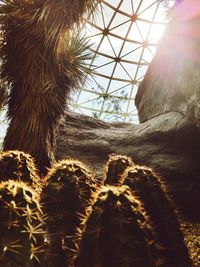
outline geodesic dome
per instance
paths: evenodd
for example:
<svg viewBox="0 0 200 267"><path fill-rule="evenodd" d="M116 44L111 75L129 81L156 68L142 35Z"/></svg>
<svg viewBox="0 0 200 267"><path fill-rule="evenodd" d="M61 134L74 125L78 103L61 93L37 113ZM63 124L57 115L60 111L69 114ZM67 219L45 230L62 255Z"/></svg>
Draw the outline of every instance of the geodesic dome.
<svg viewBox="0 0 200 267"><path fill-rule="evenodd" d="M91 80L81 88L76 96L74 96L74 101L71 105L71 110L106 120L111 121L115 120L133 122L138 122L137 111L134 102L135 97L139 84L142 80L151 61L155 53L157 44L169 19L168 13L175 1L171 0L109 0L107 1L100 1L97 13L94 19L89 19L85 29L86 34L90 36L90 39L93 44L91 49L94 54L90 64L94 74Z"/></svg>

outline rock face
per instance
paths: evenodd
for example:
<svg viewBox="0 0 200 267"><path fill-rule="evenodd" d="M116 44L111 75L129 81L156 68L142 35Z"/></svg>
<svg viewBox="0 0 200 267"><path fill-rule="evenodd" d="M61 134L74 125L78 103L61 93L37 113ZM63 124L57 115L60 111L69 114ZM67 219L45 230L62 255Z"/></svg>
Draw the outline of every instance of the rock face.
<svg viewBox="0 0 200 267"><path fill-rule="evenodd" d="M136 164L146 165L151 167L161 175L172 193L174 201L181 211L182 215L193 220L200 221L200 215L196 205L200 202L200 166L199 162L200 156L200 139L199 137L200 131L196 124L178 112L169 112L139 125L135 125L127 123L111 123L105 122L86 116L74 113L67 113L60 126L57 142L56 159L73 158L81 160L88 165L98 180L103 182L103 166L107 160L109 155L113 153L130 156Z"/></svg>
<svg viewBox="0 0 200 267"><path fill-rule="evenodd" d="M140 85L136 97L136 104L138 111L140 122L144 122L152 118L168 112L174 111L181 112L194 121L199 122L200 120L200 92L199 88L200 80L200 63L199 59L200 53L200 38L199 33L200 21L199 17L200 7L198 0L189 1L185 0L172 11L172 19L167 28L162 39L161 39L155 56L150 65L143 81Z"/></svg>

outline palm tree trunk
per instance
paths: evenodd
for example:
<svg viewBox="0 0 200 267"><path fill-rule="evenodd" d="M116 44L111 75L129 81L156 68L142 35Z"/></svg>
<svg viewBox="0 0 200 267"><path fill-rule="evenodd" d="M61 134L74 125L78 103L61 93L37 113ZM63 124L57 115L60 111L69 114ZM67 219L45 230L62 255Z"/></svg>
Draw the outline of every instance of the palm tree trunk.
<svg viewBox="0 0 200 267"><path fill-rule="evenodd" d="M94 7L94 1L88 0L82 0L40 1L21 1L5 0L0 9L0 20L3 36L0 50L2 58L2 64L0 76L1 80L9 85L8 107L8 111L7 115L10 121L7 133L4 142L3 150L10 150L17 149L31 154L35 159L41 174L46 174L46 167L50 167L51 161L53 157L53 151L55 132L59 122L66 108L66 101L69 97L71 89L83 78L81 73L77 66L74 54L70 51L71 29L75 23L80 21L82 14Z"/></svg>

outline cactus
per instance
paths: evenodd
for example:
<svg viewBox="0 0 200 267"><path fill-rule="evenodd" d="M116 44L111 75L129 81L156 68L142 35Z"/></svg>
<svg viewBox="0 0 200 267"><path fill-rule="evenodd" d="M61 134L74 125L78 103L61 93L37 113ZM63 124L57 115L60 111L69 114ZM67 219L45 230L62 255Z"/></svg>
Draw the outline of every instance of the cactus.
<svg viewBox="0 0 200 267"><path fill-rule="evenodd" d="M39 180L32 158L22 152L11 151L0 154L0 177L2 181L0 185L0 212L1 216L0 225L1 236L0 241L0 266L13 267L111 267L191 267L191 264L178 221L171 206L171 200L167 188L160 177L149 168L135 165L127 156L111 155L106 166L105 182L106 186L99 187L92 177L86 166L79 161L68 159L56 163L45 179L45 185L41 194L42 213L39 202L39 196L33 188Z"/></svg>
<svg viewBox="0 0 200 267"><path fill-rule="evenodd" d="M95 189L95 184L88 170L81 162L72 160L63 160L55 165L50 171L47 176L47 184L42 193L42 199L44 207L44 211L47 215L46 221L47 225L50 245L47 258L48 258L48 266L67 266L71 257L72 252L75 248L74 237L81 220L81 214L85 214L85 209L89 204L91 195Z"/></svg>
<svg viewBox="0 0 200 267"><path fill-rule="evenodd" d="M137 197L141 200L148 215L150 219L152 229L152 233L154 233L154 238L157 244L157 248L154 256L157 260L158 266L181 267L187 267L191 266L191 264L186 247L183 240L183 236L178 222L174 212L171 206L171 201L167 192L168 191L165 185L161 180L159 176L156 174L149 168L142 166L135 166L128 168L125 172L123 176L124 184L128 185L131 189L136 197Z"/></svg>
<svg viewBox="0 0 200 267"><path fill-rule="evenodd" d="M0 266L7 267L34 267L41 266L40 261L42 257L44 241L43 237L44 233L43 228L43 221L40 206L35 192L23 182L8 180L10 181L0 183L0 212L1 216L0 225Z"/></svg>
<svg viewBox="0 0 200 267"><path fill-rule="evenodd" d="M128 187L126 186L117 187L109 186L101 188L94 200L94 204L89 209L88 214L83 222L84 227L77 254L74 260L74 267L125 267L147 267L154 266L151 260L150 253L150 244L152 241L148 226L148 220L139 201L133 197Z"/></svg>
<svg viewBox="0 0 200 267"><path fill-rule="evenodd" d="M41 191L41 188L42 184L37 172L34 162L33 158L31 156L20 151L5 151L7 152L2 152L0 155L0 181L14 180L18 181L19 180L24 182L28 184L38 191Z"/></svg>
<svg viewBox="0 0 200 267"><path fill-rule="evenodd" d="M133 165L131 158L124 156L119 155L111 154L106 164L105 171L106 175L105 180L105 184L112 185L122 185L123 183L123 173L127 167L129 167Z"/></svg>

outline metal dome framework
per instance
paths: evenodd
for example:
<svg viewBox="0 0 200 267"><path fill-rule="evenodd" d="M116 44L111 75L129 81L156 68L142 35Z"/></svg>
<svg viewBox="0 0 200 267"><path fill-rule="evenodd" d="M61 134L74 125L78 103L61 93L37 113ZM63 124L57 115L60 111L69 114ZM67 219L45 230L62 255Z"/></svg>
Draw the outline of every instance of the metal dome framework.
<svg viewBox="0 0 200 267"><path fill-rule="evenodd" d="M168 21L166 14L176 1L172 0L111 0L109 1L100 1L97 14L93 20L89 19L85 29L85 32L89 37L93 44L91 50L93 53L93 58L89 64L94 74L90 81L83 86L79 91L77 95L73 96L74 101L71 105L72 110L98 118L110 121L117 120L119 121L138 122L138 117L136 108L134 102L139 83L141 82L156 50L157 43Z"/></svg>

